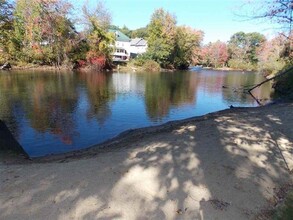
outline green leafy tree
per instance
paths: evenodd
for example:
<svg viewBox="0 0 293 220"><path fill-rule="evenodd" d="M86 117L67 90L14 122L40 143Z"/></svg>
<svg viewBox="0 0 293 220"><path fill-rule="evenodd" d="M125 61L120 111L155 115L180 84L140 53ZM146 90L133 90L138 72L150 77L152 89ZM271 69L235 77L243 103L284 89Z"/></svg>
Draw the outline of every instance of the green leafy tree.
<svg viewBox="0 0 293 220"><path fill-rule="evenodd" d="M14 15L14 42L15 59L28 62L46 63L49 64L61 65L63 61L67 59L70 48L70 45L76 35L72 22L68 19L68 15L72 7L70 3L65 0L48 1L42 0L17 0Z"/></svg>
<svg viewBox="0 0 293 220"><path fill-rule="evenodd" d="M148 27L141 27L143 28L139 28L137 29L132 31L131 37L134 38L143 38L145 39L149 37L148 32Z"/></svg>
<svg viewBox="0 0 293 220"><path fill-rule="evenodd" d="M181 26L176 28L175 48L173 56L174 56L173 60L174 66L177 69L186 69L191 64L194 59L196 55L195 53L197 48L199 48L201 40L202 40L203 34L201 31L195 30L189 27L183 26Z"/></svg>
<svg viewBox="0 0 293 220"><path fill-rule="evenodd" d="M246 68L255 68L256 65L258 61L257 52L257 51L266 40L266 38L261 34L256 32L250 33L238 32L233 35L232 35L228 44L229 57L230 57L229 63L230 67L237 68L245 69Z"/></svg>
<svg viewBox="0 0 293 220"><path fill-rule="evenodd" d="M119 30L127 36L130 37L132 36L132 30L131 30L125 25Z"/></svg>
<svg viewBox="0 0 293 220"><path fill-rule="evenodd" d="M116 30L120 30L120 27L116 25L110 24L109 27L109 29Z"/></svg>
<svg viewBox="0 0 293 220"><path fill-rule="evenodd" d="M167 12L162 9L156 9L151 18L150 24L148 26L148 49L146 54L144 57L155 61L160 64L163 68L167 68L186 69L192 63L197 60L199 48L203 37L203 32L184 26L176 26L176 20L174 16Z"/></svg>
<svg viewBox="0 0 293 220"><path fill-rule="evenodd" d="M248 33L247 32L246 37L249 47L248 52L247 50L248 56L249 62L251 62L253 64L257 64L258 60L257 50L265 43L266 39L264 35L256 32L251 32L253 33Z"/></svg>
<svg viewBox="0 0 293 220"><path fill-rule="evenodd" d="M0 63L8 60L11 58L10 55L11 36L13 29L13 5L7 1L5 0L0 0L0 51L1 49L0 56Z"/></svg>
<svg viewBox="0 0 293 220"><path fill-rule="evenodd" d="M176 20L174 16L167 12L162 9L156 9L152 16L150 24L148 26L148 52L151 58L160 64L161 66L166 67L172 64L172 60L175 47L176 33Z"/></svg>

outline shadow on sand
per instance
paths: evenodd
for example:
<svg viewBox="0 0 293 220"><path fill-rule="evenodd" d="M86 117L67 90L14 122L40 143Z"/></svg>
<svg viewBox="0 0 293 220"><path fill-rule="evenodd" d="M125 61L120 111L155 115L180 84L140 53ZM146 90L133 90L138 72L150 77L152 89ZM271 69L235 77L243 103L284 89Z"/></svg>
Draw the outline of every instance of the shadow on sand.
<svg viewBox="0 0 293 220"><path fill-rule="evenodd" d="M292 182L292 177L289 170L293 168L293 164L291 160L293 153L293 117L292 104L267 107L226 111L209 116L207 120L191 120L170 130L148 135L142 139L89 158L38 164L0 165L0 219L134 219L250 219L269 203L279 187Z"/></svg>

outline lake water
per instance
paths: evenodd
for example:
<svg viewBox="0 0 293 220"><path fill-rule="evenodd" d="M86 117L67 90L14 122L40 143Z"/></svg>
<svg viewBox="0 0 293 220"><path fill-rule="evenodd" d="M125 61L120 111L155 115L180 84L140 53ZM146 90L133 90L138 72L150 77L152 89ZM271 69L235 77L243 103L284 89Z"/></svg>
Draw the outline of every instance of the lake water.
<svg viewBox="0 0 293 220"><path fill-rule="evenodd" d="M85 148L105 141L116 136L126 130L164 123L168 121L177 120L202 115L227 108L231 105L236 106L257 106L256 101L250 96L242 92L242 88L254 85L264 79L260 74L249 72L232 72L204 70L199 72L149 73L74 73L70 72L64 73L23 71L19 72L0 72L0 119L5 122L15 137L31 157L36 157L51 154L56 154ZM263 100L270 100L270 85L268 84L254 90L254 96Z"/></svg>

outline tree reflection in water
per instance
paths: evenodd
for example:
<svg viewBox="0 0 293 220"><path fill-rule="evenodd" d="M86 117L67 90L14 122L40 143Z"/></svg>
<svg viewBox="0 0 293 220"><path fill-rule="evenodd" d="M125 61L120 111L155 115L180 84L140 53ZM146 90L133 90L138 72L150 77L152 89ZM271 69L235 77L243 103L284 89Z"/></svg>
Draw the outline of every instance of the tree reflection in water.
<svg viewBox="0 0 293 220"><path fill-rule="evenodd" d="M44 133L48 132L59 137L62 142L69 145L72 144L73 136L78 135L78 133L75 129L75 121L72 113L76 107L78 99L78 95L76 82L72 74L59 73L56 81L56 74L48 74L40 73L31 75L27 73L19 75L9 75L0 78L1 94L4 94L1 98L2 104L7 111L0 110L1 117L8 125L14 135L18 137L19 133L11 124L16 120L20 120L19 118L22 114L29 124L31 128L35 129L38 133ZM11 96L11 90L13 90L13 94ZM12 109L17 109L16 111Z"/></svg>
<svg viewBox="0 0 293 220"><path fill-rule="evenodd" d="M205 70L199 73L193 72L153 73L130 73L64 72L22 72L0 73L0 119L4 121L16 138L33 156L37 156L54 153L59 153L88 147L114 137L120 133L129 129L159 124L172 120L176 120L201 115L226 108L230 105L239 106L257 106L256 102L248 95L243 93L240 88L258 83L262 80L261 76L253 73L229 72ZM266 99L270 97L270 89L268 85L252 91L258 99Z"/></svg>
<svg viewBox="0 0 293 220"><path fill-rule="evenodd" d="M257 84L263 80L264 78L261 74L257 74L245 73L243 72L239 74L235 74L234 72L229 72L224 74L224 85L228 85L229 87L223 91L223 96L224 100L237 103L239 102L243 103L252 104L256 101L252 99L247 97L247 93L243 92L245 90L243 89L251 88L252 86ZM265 101L269 100L271 96L271 87L270 83L267 83L260 87L259 87L253 91L253 95L258 99Z"/></svg>
<svg viewBox="0 0 293 220"><path fill-rule="evenodd" d="M96 119L102 126L108 117L109 118L111 115L111 109L109 106L109 102L113 100L114 100L115 96L113 89L111 86L112 75L106 73L86 72L82 72L79 74L80 80L81 80L86 82L86 86L89 103L89 108L87 112L87 117L89 120L93 118L97 118Z"/></svg>
<svg viewBox="0 0 293 220"><path fill-rule="evenodd" d="M195 75L188 72L181 72L180 74L176 73L166 73L150 74L146 76L145 102L146 106L147 113L150 119L154 121L158 121L167 116L171 108L175 106L179 106L187 104L196 104L196 94L198 83L198 79Z"/></svg>

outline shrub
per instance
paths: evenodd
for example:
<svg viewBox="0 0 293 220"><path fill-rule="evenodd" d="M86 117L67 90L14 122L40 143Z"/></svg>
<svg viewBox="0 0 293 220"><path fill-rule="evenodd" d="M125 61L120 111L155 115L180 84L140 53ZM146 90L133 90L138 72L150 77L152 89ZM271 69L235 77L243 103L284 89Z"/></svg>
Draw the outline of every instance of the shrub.
<svg viewBox="0 0 293 220"><path fill-rule="evenodd" d="M276 77L276 82L274 83L275 95L278 97L282 97L287 98L292 100L293 98L293 67L292 65L290 71L286 74L277 78Z"/></svg>
<svg viewBox="0 0 293 220"><path fill-rule="evenodd" d="M243 60L237 59L230 59L228 62L228 66L231 68L235 69L250 70L256 70L256 66L254 66L254 65Z"/></svg>
<svg viewBox="0 0 293 220"><path fill-rule="evenodd" d="M262 72L263 73L265 73L265 75L272 74L276 74L276 73L284 68L286 64L284 60L277 60L279 61L275 61L260 63L258 65L258 70Z"/></svg>
<svg viewBox="0 0 293 220"><path fill-rule="evenodd" d="M159 63L156 62L152 60L147 60L149 61L145 61L145 62L142 67L143 67L143 70L149 72L159 72L161 69Z"/></svg>
<svg viewBox="0 0 293 220"><path fill-rule="evenodd" d="M98 55L97 53L93 51L89 51L87 54L87 59L88 63L92 66L91 67L97 70L103 70L105 68L106 64L106 57L102 55Z"/></svg>
<svg viewBox="0 0 293 220"><path fill-rule="evenodd" d="M0 53L0 65L4 64L7 60L6 59L3 55L2 57Z"/></svg>
<svg viewBox="0 0 293 220"><path fill-rule="evenodd" d="M150 58L148 54L146 53L138 55L134 60L133 58L133 63L135 66L139 66L142 67L146 62L150 60Z"/></svg>

